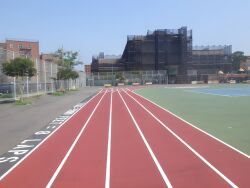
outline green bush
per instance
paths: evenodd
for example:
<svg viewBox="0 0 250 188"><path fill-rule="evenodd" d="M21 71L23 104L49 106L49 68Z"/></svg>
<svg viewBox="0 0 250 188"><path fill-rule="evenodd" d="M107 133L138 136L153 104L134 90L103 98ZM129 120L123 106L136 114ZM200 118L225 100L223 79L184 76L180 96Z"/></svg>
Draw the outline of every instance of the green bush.
<svg viewBox="0 0 250 188"><path fill-rule="evenodd" d="M13 98L12 94L4 94L0 93L0 98Z"/></svg>

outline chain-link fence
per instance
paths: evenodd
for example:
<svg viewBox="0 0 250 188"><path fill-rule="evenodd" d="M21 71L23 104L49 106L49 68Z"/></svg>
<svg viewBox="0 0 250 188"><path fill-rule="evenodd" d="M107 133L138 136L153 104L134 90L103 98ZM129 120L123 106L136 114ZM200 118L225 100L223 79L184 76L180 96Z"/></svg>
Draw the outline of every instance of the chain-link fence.
<svg viewBox="0 0 250 188"><path fill-rule="evenodd" d="M183 75L176 75L170 74L165 70L161 70L157 71L138 71L116 72L106 72L92 73L92 75L87 76L86 81L87 86L102 86L106 84L110 84L114 86L119 85L117 84L122 83L125 85L132 85L135 83L142 85L149 84L207 84L230 83L250 83L250 74L205 74Z"/></svg>
<svg viewBox="0 0 250 188"><path fill-rule="evenodd" d="M20 96L26 97L30 97L39 95L44 94L51 94L58 91L75 90L84 86L85 86L85 79L84 81L79 79L73 80L52 80L49 82L32 82L32 79L27 77L25 80L23 80L12 78L12 82L0 84L0 103L1 101L12 100L16 100L20 98Z"/></svg>
<svg viewBox="0 0 250 188"><path fill-rule="evenodd" d="M0 45L0 102L3 100L14 99L18 99L22 95L25 97L47 93L52 93L61 90L67 90L76 89L81 87L86 86L86 77L84 71L78 71L79 78L75 80L56 80L58 68L57 64L53 61L42 59L32 59L34 66L36 70L36 75L32 77L28 78L28 77L22 80L11 77L6 76L2 71L2 64L7 61L19 57L30 58L23 55L17 52L6 50L4 46Z"/></svg>
<svg viewBox="0 0 250 188"><path fill-rule="evenodd" d="M142 84L142 85L147 83L158 84L167 84L168 82L168 77L167 72L166 70L162 70L156 71L152 70L154 71L133 71L113 72L103 72L93 73L86 78L86 85L91 86L102 86L105 84L111 84L114 86L118 85L119 83L123 83L127 85L131 85L134 83Z"/></svg>

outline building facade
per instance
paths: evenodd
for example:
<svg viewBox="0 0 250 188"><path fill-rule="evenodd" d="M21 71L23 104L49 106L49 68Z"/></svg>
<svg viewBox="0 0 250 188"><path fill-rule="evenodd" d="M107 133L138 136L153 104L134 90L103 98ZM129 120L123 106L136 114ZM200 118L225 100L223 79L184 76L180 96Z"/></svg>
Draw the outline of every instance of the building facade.
<svg viewBox="0 0 250 188"><path fill-rule="evenodd" d="M187 27L182 27L179 29L168 29L162 30L148 31L146 36L127 36L127 42L122 57L122 62L124 65L126 70L168 70L170 74L185 74L186 72L185 66L191 60L192 54L192 31L187 29Z"/></svg>
<svg viewBox="0 0 250 188"><path fill-rule="evenodd" d="M120 58L109 58L104 55L104 53L100 53L99 56L93 56L92 60L91 69L92 73L99 72L128 71L157 71L161 70L166 72L168 81L168 83L190 83L194 80L207 82L213 79L217 76L219 72L228 73L232 72L232 45L208 46L193 46L192 43L193 38L192 34L192 30L188 30L187 27L182 27L178 29L166 29L162 30L148 31L146 35L135 35L127 37L127 42L122 55Z"/></svg>
<svg viewBox="0 0 250 188"><path fill-rule="evenodd" d="M192 55L192 61L188 63L187 70L187 74L190 75L213 74L217 74L220 71L224 73L230 73L232 70L232 46L230 45L223 45L225 46L219 45L221 46L193 46Z"/></svg>
<svg viewBox="0 0 250 188"><path fill-rule="evenodd" d="M124 71L124 66L121 62L121 58L120 56L110 55L104 55L104 53L102 52L97 56L92 56L91 71L91 72L95 73L96 72L105 72L120 71Z"/></svg>
<svg viewBox="0 0 250 188"><path fill-rule="evenodd" d="M2 83L6 82L7 77L3 74L2 69L2 64L6 59L6 55L4 47L5 47L4 43L0 43L0 83Z"/></svg>
<svg viewBox="0 0 250 188"><path fill-rule="evenodd" d="M179 29L169 29L150 31L144 36L135 35L127 37L127 42L121 57L104 56L104 53L100 53L99 56L92 56L91 71L94 72L100 72L123 71L134 71L163 70L167 70L170 75L186 74L186 66L192 59L192 30L188 30L187 27L182 27Z"/></svg>
<svg viewBox="0 0 250 188"><path fill-rule="evenodd" d="M90 76L91 74L91 65L84 65L85 72L86 76Z"/></svg>
<svg viewBox="0 0 250 188"><path fill-rule="evenodd" d="M36 66L37 72L39 78L39 82L50 82L52 78L53 79L56 79L57 77L58 67L57 63L58 59L56 55L52 53L44 54L42 53L40 56L39 62L36 62Z"/></svg>
<svg viewBox="0 0 250 188"><path fill-rule="evenodd" d="M37 41L26 40L10 39L6 39L5 42L0 43L0 69L3 62L19 57L29 58L30 59L35 63L40 60L39 49L39 42ZM2 73L2 70L0 70L0 83L4 83L11 82L12 80L12 78L8 77Z"/></svg>
<svg viewBox="0 0 250 188"><path fill-rule="evenodd" d="M250 71L250 56L246 56L246 61L240 63L240 68L249 73Z"/></svg>
<svg viewBox="0 0 250 188"><path fill-rule="evenodd" d="M7 60L12 59L18 57L24 57L32 59L34 61L37 59L39 59L39 41L23 40L10 39L6 39L5 44L5 49L8 53L9 52L7 56Z"/></svg>
<svg viewBox="0 0 250 188"><path fill-rule="evenodd" d="M34 77L30 78L29 77L30 82L36 82L38 81L39 83L50 82L52 78L57 78L57 72L58 68L57 63L57 58L55 54L51 53L44 54L44 53L40 55L39 52L39 41L22 40L10 39L6 39L6 41L2 43L0 43L0 66L5 61L19 57L28 58L32 60L37 71L37 73ZM13 78L8 77L2 73L1 69L0 71L0 83L9 83L13 81Z"/></svg>

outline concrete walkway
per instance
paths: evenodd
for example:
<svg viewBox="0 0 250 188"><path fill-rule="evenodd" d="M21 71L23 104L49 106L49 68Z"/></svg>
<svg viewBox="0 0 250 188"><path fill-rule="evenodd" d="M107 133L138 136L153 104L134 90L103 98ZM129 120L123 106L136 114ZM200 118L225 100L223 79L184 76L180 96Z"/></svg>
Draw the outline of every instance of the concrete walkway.
<svg viewBox="0 0 250 188"><path fill-rule="evenodd" d="M20 142L45 126L54 119L68 110L72 107L88 97L99 91L100 87L87 87L79 89L81 91L73 91L69 92L63 96L59 96L45 95L31 98L33 104L21 106L18 106L12 103L8 104L0 104L0 155L6 152Z"/></svg>

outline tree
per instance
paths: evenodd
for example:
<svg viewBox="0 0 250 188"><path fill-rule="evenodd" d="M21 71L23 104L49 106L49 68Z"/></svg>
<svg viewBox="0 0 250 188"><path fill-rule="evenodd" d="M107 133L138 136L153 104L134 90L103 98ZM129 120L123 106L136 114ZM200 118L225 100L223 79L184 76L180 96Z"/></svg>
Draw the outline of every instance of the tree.
<svg viewBox="0 0 250 188"><path fill-rule="evenodd" d="M245 55L244 57L244 52L240 51L235 51L237 52L234 52L232 56L233 66L233 70L236 72L238 72L240 68L240 63L246 61L247 57Z"/></svg>
<svg viewBox="0 0 250 188"><path fill-rule="evenodd" d="M57 79L60 80L66 80L70 79L75 80L79 77L79 74L75 71L74 70L74 66L81 64L83 63L79 61L77 61L78 57L78 52L68 51L64 51L62 47L60 50L59 48L56 54L58 58L57 64L58 62L59 67L57 75ZM62 85L61 86L62 88Z"/></svg>
<svg viewBox="0 0 250 188"><path fill-rule="evenodd" d="M20 100L23 101L23 99L24 81L26 77L31 77L35 75L36 73L36 69L34 68L34 64L32 60L18 57L13 60L7 61L2 64L2 71L8 76L12 77L16 77L17 81L20 79L21 83L21 87L19 87L21 95Z"/></svg>
<svg viewBox="0 0 250 188"><path fill-rule="evenodd" d="M116 80L120 81L118 82L123 82L125 79L122 73L121 72L117 72L116 75Z"/></svg>
<svg viewBox="0 0 250 188"><path fill-rule="evenodd" d="M58 80L65 80L70 79L74 80L79 77L79 75L76 71L66 68L59 68L57 75Z"/></svg>
<svg viewBox="0 0 250 188"><path fill-rule="evenodd" d="M78 52L68 51L64 51L63 48L61 48L57 50L56 55L58 57L58 61L57 62L59 66L73 70L71 69L73 69L75 65L82 64L82 62L78 61L77 60L78 56Z"/></svg>

